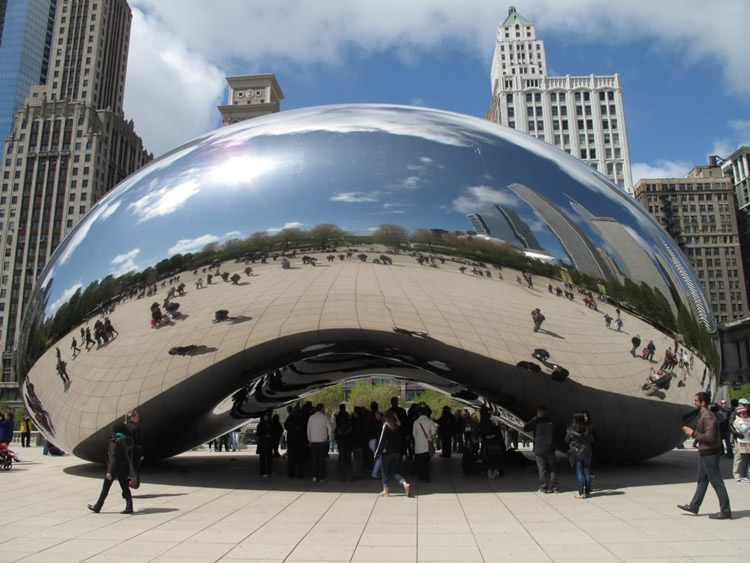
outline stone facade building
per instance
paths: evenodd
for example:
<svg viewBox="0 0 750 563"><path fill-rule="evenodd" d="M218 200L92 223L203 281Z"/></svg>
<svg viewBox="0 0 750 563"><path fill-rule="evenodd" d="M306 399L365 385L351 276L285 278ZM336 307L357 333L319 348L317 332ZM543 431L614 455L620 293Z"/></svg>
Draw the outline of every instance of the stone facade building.
<svg viewBox="0 0 750 563"><path fill-rule="evenodd" d="M126 0L58 0L47 83L31 87L23 108L16 114L10 134L3 144L4 164L0 200L0 253L2 264L0 275L0 347L3 351L0 394L12 402L18 398L13 367L14 351L25 305L29 300L33 286L53 252L85 213L106 193L122 180L151 160L134 128L133 120L126 120L123 113L123 99L132 13Z"/></svg>
<svg viewBox="0 0 750 563"><path fill-rule="evenodd" d="M635 197L662 225L675 240L688 259L704 292L709 298L715 320L718 325L738 320L747 315L747 295L745 291L745 277L742 266L735 203L731 180L725 176L717 164L705 166L696 166L685 178L642 179L635 185Z"/></svg>
<svg viewBox="0 0 750 563"><path fill-rule="evenodd" d="M217 106L222 116L222 125L226 126L234 123L280 111L280 103L284 96L274 74L263 74L259 75L233 76L226 78L229 88L227 105Z"/></svg>
<svg viewBox="0 0 750 563"><path fill-rule="evenodd" d="M548 77L544 42L536 37L534 24L520 15L514 7L510 7L508 17L498 28L497 37L491 72L492 99L486 119L517 129L552 144L579 158L606 176L629 193L633 191L623 98L619 74L604 76L597 75Z"/></svg>

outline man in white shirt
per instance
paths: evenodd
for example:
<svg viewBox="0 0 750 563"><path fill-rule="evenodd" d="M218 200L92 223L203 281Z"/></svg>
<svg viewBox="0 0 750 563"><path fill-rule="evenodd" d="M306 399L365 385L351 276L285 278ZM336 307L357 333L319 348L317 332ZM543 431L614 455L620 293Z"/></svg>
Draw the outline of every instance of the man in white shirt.
<svg viewBox="0 0 750 563"><path fill-rule="evenodd" d="M307 427L307 438L310 445L313 477L313 482L325 482L327 477L326 470L326 455L329 443L333 438L333 432L331 424L324 412L324 405L319 403L316 407L316 412L309 417Z"/></svg>
<svg viewBox="0 0 750 563"><path fill-rule="evenodd" d="M434 442L437 431L436 425L429 416L431 414L427 405L420 405L419 410L419 417L415 420L412 430L414 441L414 452L418 476L421 481L428 483L430 482L430 462L431 452L434 456Z"/></svg>

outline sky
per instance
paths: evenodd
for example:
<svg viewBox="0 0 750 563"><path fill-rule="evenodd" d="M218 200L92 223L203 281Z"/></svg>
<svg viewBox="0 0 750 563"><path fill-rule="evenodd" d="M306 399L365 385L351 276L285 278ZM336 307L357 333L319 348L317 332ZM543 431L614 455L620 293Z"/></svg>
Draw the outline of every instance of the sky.
<svg viewBox="0 0 750 563"><path fill-rule="evenodd" d="M217 106L227 103L226 76L274 72L284 93L281 110L340 103L389 103L433 107L483 118L491 100L490 69L498 25L506 18L509 4L486 0L281 0L267 3L250 0L130 0L133 17L125 97L125 116L133 119L147 149L157 156L221 125ZM750 71L748 67L750 6L749 0L715 0L710 5L700 0L632 0L616 3L606 0L515 0L516 11L535 23L537 38L544 39L549 76L620 73L634 182L641 178L681 176L713 154L725 157L742 145L750 145Z"/></svg>

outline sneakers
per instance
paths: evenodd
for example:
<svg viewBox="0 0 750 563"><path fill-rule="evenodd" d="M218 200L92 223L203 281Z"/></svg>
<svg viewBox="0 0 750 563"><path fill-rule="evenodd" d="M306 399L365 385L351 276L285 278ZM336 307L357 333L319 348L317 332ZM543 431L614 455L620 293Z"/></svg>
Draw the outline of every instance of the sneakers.
<svg viewBox="0 0 750 563"><path fill-rule="evenodd" d="M318 481L317 477L312 477L312 482L316 482Z"/></svg>
<svg viewBox="0 0 750 563"><path fill-rule="evenodd" d="M686 504L681 504L683 505L677 505L678 508L682 510L690 513L695 515L699 513L697 509L693 509L690 505Z"/></svg>
<svg viewBox="0 0 750 563"><path fill-rule="evenodd" d="M575 497L573 498L580 499L585 499L587 498L585 494L577 494L573 496Z"/></svg>
<svg viewBox="0 0 750 563"><path fill-rule="evenodd" d="M741 479L741 482L746 483L750 483L750 478L746 477ZM739 478L738 481L740 480Z"/></svg>
<svg viewBox="0 0 750 563"><path fill-rule="evenodd" d="M542 487L538 489L539 494L540 493L542 493L546 494L550 492L546 488Z"/></svg>

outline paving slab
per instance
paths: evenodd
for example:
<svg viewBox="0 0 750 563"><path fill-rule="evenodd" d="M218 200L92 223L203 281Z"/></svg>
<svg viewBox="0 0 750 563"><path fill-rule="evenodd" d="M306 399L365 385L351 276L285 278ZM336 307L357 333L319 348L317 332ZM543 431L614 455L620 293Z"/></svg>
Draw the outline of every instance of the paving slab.
<svg viewBox="0 0 750 563"><path fill-rule="evenodd" d="M432 484L412 481L416 499L399 493L380 498L378 480L349 481L337 478L335 453L329 460L332 477L325 484L286 477L285 460L275 460L275 473L269 480L258 477L258 459L255 453L192 451L143 469L143 486L134 493L135 515L120 515L123 503L115 486L100 514L92 514L85 506L97 499L104 467L71 457L44 457L40 448L20 448L24 460L0 475L4 488L3 511L0 515L0 539L3 543L2 561L106 562L327 561L663 561L721 561L747 553L746 531L750 515L750 485L726 479L735 519L715 522L707 517L719 507L711 489L698 517L678 510L675 505L688 501L694 491L697 452L689 447L637 465L597 467L594 496L586 500L574 499L575 476L559 456L560 494L539 494L534 465L506 468L506 478L490 480L483 476L464 476L459 457L432 460ZM722 459L722 472L730 476L730 460ZM530 461L534 454L523 450Z"/></svg>

